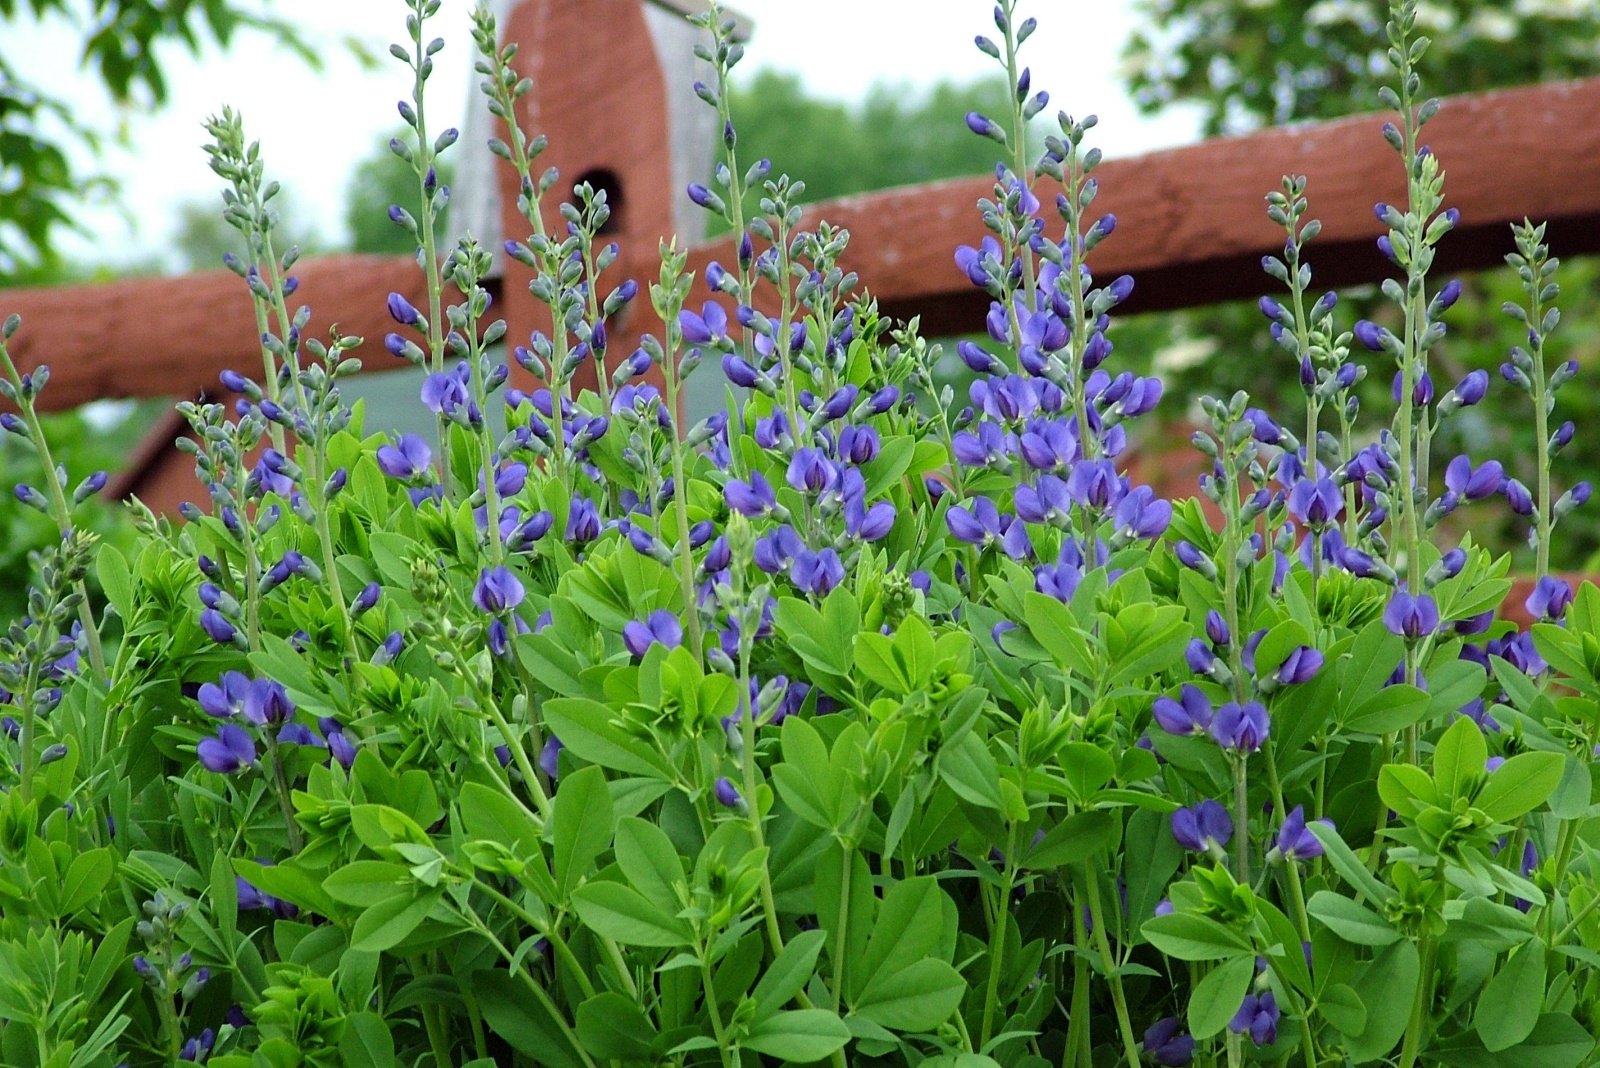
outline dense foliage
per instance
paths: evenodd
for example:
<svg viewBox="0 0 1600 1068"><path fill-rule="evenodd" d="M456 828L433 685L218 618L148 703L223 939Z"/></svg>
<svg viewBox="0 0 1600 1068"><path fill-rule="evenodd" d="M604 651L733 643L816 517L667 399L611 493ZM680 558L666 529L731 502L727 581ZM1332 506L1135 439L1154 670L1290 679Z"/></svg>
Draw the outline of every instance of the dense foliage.
<svg viewBox="0 0 1600 1068"><path fill-rule="evenodd" d="M982 247L956 250L954 266L993 299L985 338L957 348L975 377L964 409L934 392L938 349L879 315L839 264L847 234L798 231L798 182L742 157L727 81L741 54L716 10L701 18L724 159L691 197L742 236L736 261L692 279L669 244L657 280L612 279L604 195L582 184L550 215L559 176L536 169L543 142L512 124L492 148L522 175L528 237L507 243L557 327L509 346L538 389L513 388L483 282L490 257L469 238L441 255L439 158L457 138L427 125L431 0L409 0L407 135L393 146L415 179L420 210L390 209L429 280L426 308L391 295L387 353L421 367L438 436L363 436L362 415L339 399L359 338L313 336L309 308L290 311L296 250L278 247L264 163L231 112L210 121L210 155L247 254L233 261L264 325L261 369L225 375L239 407L183 404L209 501L172 522L141 516L141 540L123 552L75 526L75 507L97 487L55 468L33 404L48 374L19 374L0 337L0 426L48 456L19 496L61 534L36 560L27 611L0 638L6 788L0 800L0 1060L20 1068L207 1063L219 1066L931 1064L963 1068L1256 1062L1580 1066L1594 1059L1600 949L1592 763L1600 731L1600 591L1549 577L1549 548L1590 487L1552 483L1549 462L1577 433L1554 406L1577 367L1546 357L1559 291L1540 227L1517 229L1522 301L1508 306L1517 338L1496 384L1480 369L1451 386L1431 354L1461 287L1429 279L1433 249L1453 228L1438 161L1417 138L1437 106L1420 95L1415 4L1397 2L1387 27L1396 119L1382 128L1408 178L1408 203L1381 206L1393 317L1341 327L1337 298L1310 292L1314 236L1302 177L1268 197L1286 248L1263 264L1284 294L1261 302L1276 354L1297 369L1301 406L1274 418L1241 393L1204 402L1205 500L1171 504L1123 475L1129 425L1158 404L1159 381L1118 370L1109 317L1134 280L1093 278L1093 251L1118 225L1095 213L1093 121L1065 115L1037 155L1023 133L1048 102L1017 57L1035 25L1004 0L979 47L1005 67L1008 106L965 124L1002 151ZM1494 460L1438 452L1436 435L1496 389L1517 390L1537 436L1526 482ZM1531 631L1497 620L1509 565L1453 531L1486 500L1503 500L1536 546ZM482 9L475 32L490 110L504 118L527 89ZM728 379L726 412L680 427L682 381L711 359ZM647 298L665 328L620 353L617 313ZM1393 383L1384 417L1359 391L1366 377Z"/></svg>

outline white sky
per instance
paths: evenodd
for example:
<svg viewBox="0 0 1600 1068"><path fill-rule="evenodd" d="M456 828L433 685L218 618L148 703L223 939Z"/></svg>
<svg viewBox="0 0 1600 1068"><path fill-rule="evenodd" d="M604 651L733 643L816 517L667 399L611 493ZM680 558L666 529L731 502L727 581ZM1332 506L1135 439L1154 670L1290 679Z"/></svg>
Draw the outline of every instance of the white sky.
<svg viewBox="0 0 1600 1068"><path fill-rule="evenodd" d="M116 263L157 258L174 225L174 207L188 200L219 201L220 184L205 163L201 122L227 103L243 112L247 136L261 141L268 171L287 189L294 218L329 235L329 245L343 241L342 194L352 163L368 153L377 136L398 124L395 102L409 93L409 73L387 54L388 43L404 38L405 0L266 0L261 9L297 22L308 39L324 41L325 67L317 74L258 34L239 33L227 55L211 48L197 60L175 47L165 52L171 100L159 113L139 108L118 115L78 62L79 32L69 25L20 22L2 28L6 51L23 76L50 85L80 104L83 119L104 130L121 129L129 147L112 149L104 164L124 182L125 214L99 209L90 216L100 236L94 244L70 240L65 249L75 259ZM971 79L995 69L971 44L974 34L992 31L989 0L744 0L736 5L757 23L742 70L768 66L798 71L815 93L846 100L858 97L875 81L922 87L943 78ZM1095 142L1111 157L1194 140L1199 125L1191 115L1169 115L1157 121L1140 117L1122 89L1117 57L1134 23L1130 0L1086 4L1057 0L1034 0L1023 9L1042 23L1023 54L1034 72L1034 86L1052 92L1051 108L1101 116ZM447 41L430 82L430 128L460 125L467 106L480 100L471 66L470 0L444 0L431 32ZM574 54L603 61L603 45L574 42ZM379 60L368 70L352 52L352 40Z"/></svg>

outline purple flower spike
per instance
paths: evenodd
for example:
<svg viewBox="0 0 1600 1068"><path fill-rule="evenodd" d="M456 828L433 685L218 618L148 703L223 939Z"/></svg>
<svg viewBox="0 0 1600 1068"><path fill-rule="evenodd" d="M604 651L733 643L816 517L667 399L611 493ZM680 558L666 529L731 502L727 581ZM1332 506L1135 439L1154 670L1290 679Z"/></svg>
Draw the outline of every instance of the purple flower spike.
<svg viewBox="0 0 1600 1068"><path fill-rule="evenodd" d="M1199 688L1191 684L1184 684L1177 700L1164 696L1156 698L1152 707L1153 716L1162 729L1173 735L1195 735L1204 734L1212 719L1212 706L1210 701Z"/></svg>
<svg viewBox="0 0 1600 1068"><path fill-rule="evenodd" d="M1181 1022L1175 1017L1166 1017L1153 1025L1144 1033L1143 1046L1145 1052L1155 1064L1169 1068L1182 1068L1192 1063L1196 1043L1192 1035L1181 1032Z"/></svg>
<svg viewBox="0 0 1600 1068"><path fill-rule="evenodd" d="M239 726L230 723L219 726L217 737L202 739L197 745L197 757L204 768L217 773L228 774L236 772L242 767L254 764L256 760L256 749L254 740L249 733Z"/></svg>
<svg viewBox="0 0 1600 1068"><path fill-rule="evenodd" d="M1248 1034L1257 1046L1271 1045L1276 1039L1276 1026L1281 1013L1270 990L1259 995L1247 994L1240 1008L1228 1025L1229 1029L1236 1034Z"/></svg>
<svg viewBox="0 0 1600 1068"><path fill-rule="evenodd" d="M1225 750L1246 753L1254 753L1266 738L1270 728L1270 719L1264 706L1260 702L1252 701L1243 705L1231 702L1218 709L1209 726L1209 731L1214 740Z"/></svg>
<svg viewBox="0 0 1600 1068"><path fill-rule="evenodd" d="M514 608L522 602L525 596L524 586L509 569L502 566L483 570L473 592L473 602L482 611L495 615Z"/></svg>
<svg viewBox="0 0 1600 1068"><path fill-rule="evenodd" d="M1226 808L1215 800L1208 799L1191 808L1181 808L1173 812L1171 818L1171 830L1178 843L1190 852L1219 854L1232 838L1234 830L1233 822Z"/></svg>
<svg viewBox="0 0 1600 1068"><path fill-rule="evenodd" d="M1470 373L1456 386L1454 391L1459 401L1462 406L1472 406L1482 401L1486 395L1489 383L1489 376L1486 370L1479 369Z"/></svg>
<svg viewBox="0 0 1600 1068"><path fill-rule="evenodd" d="M1433 598L1426 594L1414 597L1403 589L1396 591L1385 610L1383 618L1386 626L1392 633L1410 640L1418 640L1434 634L1438 629L1440 622L1438 607Z"/></svg>
<svg viewBox="0 0 1600 1068"><path fill-rule="evenodd" d="M1295 484L1288 497L1288 510L1299 522L1309 527L1320 528L1336 521L1343 508L1343 499L1336 483L1330 478L1304 478Z"/></svg>
<svg viewBox="0 0 1600 1068"><path fill-rule="evenodd" d="M1324 851L1320 842L1309 830L1305 820L1303 806L1297 805L1285 818L1276 840L1276 848L1281 855L1290 860L1309 860L1322 856ZM1323 820L1319 822L1332 826L1331 821Z"/></svg>
<svg viewBox="0 0 1600 1068"><path fill-rule="evenodd" d="M682 643L683 633L681 625L676 615L665 609L660 609L652 613L646 621L630 621L624 625L623 634L624 644L635 657L643 657L652 645L659 642L668 649L676 648Z"/></svg>
<svg viewBox="0 0 1600 1068"><path fill-rule="evenodd" d="M1573 600L1573 591L1568 583L1557 577L1547 575L1541 577L1525 602L1525 606L1530 615L1539 620L1548 621L1560 620Z"/></svg>

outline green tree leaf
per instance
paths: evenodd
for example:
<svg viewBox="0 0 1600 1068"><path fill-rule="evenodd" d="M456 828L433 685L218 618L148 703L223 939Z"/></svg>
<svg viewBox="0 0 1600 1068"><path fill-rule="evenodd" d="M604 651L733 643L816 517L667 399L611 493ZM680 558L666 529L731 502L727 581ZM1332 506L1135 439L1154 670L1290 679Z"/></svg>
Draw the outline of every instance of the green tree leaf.
<svg viewBox="0 0 1600 1068"><path fill-rule="evenodd" d="M693 941L693 933L687 922L656 906L631 887L611 882L590 882L578 888L571 897L580 919L596 933L628 945L671 948L690 945Z"/></svg>
<svg viewBox="0 0 1600 1068"><path fill-rule="evenodd" d="M591 765L563 777L555 798L552 818L554 873L560 893L565 897L592 871L597 857L611 844L613 809L609 788L603 770Z"/></svg>
<svg viewBox="0 0 1600 1068"><path fill-rule="evenodd" d="M1330 891L1319 891L1306 902L1306 910L1336 935L1353 945L1384 946L1396 941L1402 936L1382 916L1348 898Z"/></svg>
<svg viewBox="0 0 1600 1068"><path fill-rule="evenodd" d="M952 966L941 960L928 958L916 962L894 973L880 972L861 994L852 1007L854 1013L887 1028L904 1032L930 1031L946 1021L956 1009L966 992L966 982Z"/></svg>

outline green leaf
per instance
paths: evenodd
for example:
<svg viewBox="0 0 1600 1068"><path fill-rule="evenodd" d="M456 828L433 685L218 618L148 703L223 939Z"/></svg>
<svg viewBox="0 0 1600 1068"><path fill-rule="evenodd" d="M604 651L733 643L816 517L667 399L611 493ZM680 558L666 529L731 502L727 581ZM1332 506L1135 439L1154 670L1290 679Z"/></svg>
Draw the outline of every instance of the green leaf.
<svg viewBox="0 0 1600 1068"><path fill-rule="evenodd" d="M602 1060L639 1061L652 1059L652 1045L657 1033L654 1026L634 1000L616 992L605 992L588 999L578 1006L575 1029L580 1041L590 1054Z"/></svg>
<svg viewBox="0 0 1600 1068"><path fill-rule="evenodd" d="M1499 954L1520 945L1534 936L1533 926L1526 914L1511 906L1497 903L1487 898L1475 897L1465 901L1458 916L1449 919L1444 937L1445 941L1470 941L1494 954Z"/></svg>
<svg viewBox="0 0 1600 1068"><path fill-rule="evenodd" d="M545 1000L538 997L526 972L517 980L504 971L477 971L471 978L473 993L490 1028L516 1050L546 1068L592 1068L592 1064L574 1043L572 1034L550 1013Z"/></svg>
<svg viewBox="0 0 1600 1068"><path fill-rule="evenodd" d="M614 812L605 773L598 767L590 766L563 777L555 798L552 819L554 874L559 891L566 897L593 869L596 859L610 845Z"/></svg>
<svg viewBox="0 0 1600 1068"><path fill-rule="evenodd" d="M1035 640L1059 666L1085 678L1092 678L1097 673L1095 661L1086 638L1076 619L1068 607L1053 597L1030 591L1024 598L1024 622Z"/></svg>
<svg viewBox="0 0 1600 1068"><path fill-rule="evenodd" d="M629 774L671 781L674 777L673 770L655 746L629 734L613 721L611 710L599 702L582 698L562 698L544 702L543 711L551 731L562 740L564 746L586 761Z"/></svg>
<svg viewBox="0 0 1600 1068"><path fill-rule="evenodd" d="M754 1023L742 1043L743 1047L764 1055L796 1063L809 1063L823 1060L842 1048L850 1039L850 1032L834 1012L818 1009L779 1012Z"/></svg>
<svg viewBox="0 0 1600 1068"><path fill-rule="evenodd" d="M861 994L852 1007L854 1013L887 1028L904 1032L931 1031L947 1020L956 1009L966 992L966 982L952 966L941 960L926 958L894 973L880 972Z"/></svg>
<svg viewBox="0 0 1600 1068"><path fill-rule="evenodd" d="M1356 708L1386 688L1387 681L1404 655L1404 640L1389 631L1381 620L1374 620L1361 630L1350 649L1350 656L1341 662L1339 672L1339 696L1341 708L1348 709Z"/></svg>
<svg viewBox="0 0 1600 1068"><path fill-rule="evenodd" d="M635 817L627 817L618 822L614 846L617 863L630 883L650 901L664 903L678 901L677 887L685 881L681 860L669 837L654 823Z"/></svg>
<svg viewBox="0 0 1600 1068"><path fill-rule="evenodd" d="M1343 983L1334 983L1323 991L1317 1001L1316 1008L1329 1025L1346 1035L1360 1033L1366 1028L1367 1010L1353 987Z"/></svg>
<svg viewBox="0 0 1600 1068"><path fill-rule="evenodd" d="M898 666L894 655L892 639L884 635L870 632L862 632L856 637L854 665L859 674L883 689L900 697L912 692L912 684Z"/></svg>
<svg viewBox="0 0 1600 1068"><path fill-rule="evenodd" d="M1526 752L1512 757L1490 774L1472 804L1497 822L1508 823L1543 804L1560 784L1566 771L1566 759L1560 754L1541 752Z"/></svg>
<svg viewBox="0 0 1600 1068"><path fill-rule="evenodd" d="M1469 718L1462 715L1440 738L1436 746L1434 758L1433 777L1442 799L1466 797L1474 786L1484 776L1487 757L1487 749L1481 729Z"/></svg>
<svg viewBox="0 0 1600 1068"><path fill-rule="evenodd" d="M1197 1040L1204 1040L1220 1032L1238 1011L1255 975L1255 960L1249 956L1240 956L1225 963L1209 972L1194 988L1189 999L1187 1015L1190 1031Z"/></svg>
<svg viewBox="0 0 1600 1068"><path fill-rule="evenodd" d="M1366 1008L1366 1028L1358 1035L1346 1034L1347 1046L1353 1062L1360 1063L1376 1059L1390 1052L1401 1039L1410 1019L1420 967L1420 961L1416 944L1409 940L1401 940L1386 947L1364 968L1353 984Z"/></svg>
<svg viewBox="0 0 1600 1068"><path fill-rule="evenodd" d="M1520 1043L1532 1033L1538 1021L1544 999L1546 978L1546 957L1544 943L1531 939L1513 952L1487 985L1479 997L1473 1021L1474 1028L1490 1052L1500 1052Z"/></svg>
<svg viewBox="0 0 1600 1068"><path fill-rule="evenodd" d="M821 930L803 931L787 942L784 948L767 968L751 995L756 1004L755 1019L760 1020L776 1012L794 998L809 982L826 939L826 932Z"/></svg>
<svg viewBox="0 0 1600 1068"><path fill-rule="evenodd" d="M103 543L96 552L96 572L107 599L116 611L118 616L126 623L132 620L136 609L133 576L127 560L115 546Z"/></svg>
<svg viewBox="0 0 1600 1068"><path fill-rule="evenodd" d="M857 960L853 960L848 971L852 992L863 990L878 974L897 971L933 953L941 940L945 896L934 877L922 876L903 880L894 884L882 900L866 950Z"/></svg>
<svg viewBox="0 0 1600 1068"><path fill-rule="evenodd" d="M433 890L414 897L406 892L381 900L364 911L355 923L351 937L351 948L369 952L380 952L392 949L411 935L427 916L442 894L441 890Z"/></svg>
<svg viewBox="0 0 1600 1068"><path fill-rule="evenodd" d="M1176 912L1146 920L1141 929L1144 937L1163 953L1176 958L1190 961L1225 960L1244 955L1254 958L1254 950L1250 941L1217 921L1197 914Z"/></svg>
<svg viewBox="0 0 1600 1068"><path fill-rule="evenodd" d="M1331 825L1318 821L1313 821L1306 826L1323 847L1326 858L1334 869L1347 883L1370 899L1379 902L1386 902L1394 895L1394 891L1378 881L1367 869Z"/></svg>
<svg viewBox="0 0 1600 1068"><path fill-rule="evenodd" d="M357 860L328 875L322 885L330 897L339 903L360 908L368 908L397 895L408 896L413 880L407 867L396 863L372 860Z"/></svg>
<svg viewBox="0 0 1600 1068"><path fill-rule="evenodd" d="M395 1050L390 1028L383 1018L371 1011L362 1011L348 1015L345 1020L345 1029L340 1041L340 1053L345 1064L350 1065L358 1064L375 1068L387 1068L395 1064Z"/></svg>
<svg viewBox="0 0 1600 1068"><path fill-rule="evenodd" d="M974 732L968 732L957 743L941 750L938 757L939 769L944 780L958 796L971 804L995 810L1003 810L1003 799L1000 792L998 768L981 736Z"/></svg>
<svg viewBox="0 0 1600 1068"><path fill-rule="evenodd" d="M1344 726L1353 731L1378 735L1395 732L1419 722L1428 714L1432 703L1432 695L1414 686L1398 684L1385 688L1361 702L1350 714Z"/></svg>
<svg viewBox="0 0 1600 1068"><path fill-rule="evenodd" d="M1025 853L1020 863L1025 867L1036 870L1051 869L1082 862L1109 844L1114 839L1117 828L1117 820L1109 811L1090 810L1073 814L1052 829L1034 846Z"/></svg>
<svg viewBox="0 0 1600 1068"><path fill-rule="evenodd" d="M1355 945L1384 946L1396 941L1402 936L1382 916L1344 896L1326 890L1315 893L1306 903L1307 912L1342 939Z"/></svg>
<svg viewBox="0 0 1600 1068"><path fill-rule="evenodd" d="M73 859L63 878L60 910L63 915L71 914L87 906L101 895L110 884L114 876L116 865L115 853L107 847L85 851Z"/></svg>
<svg viewBox="0 0 1600 1068"><path fill-rule="evenodd" d="M659 947L689 946L693 941L693 932L687 923L657 907L632 888L614 882L591 882L578 888L571 897L580 919L596 933L628 945Z"/></svg>
<svg viewBox="0 0 1600 1068"><path fill-rule="evenodd" d="M1549 798L1550 810L1558 819L1568 820L1581 818L1587 814L1591 806L1593 785L1590 764L1574 755L1569 755L1566 759L1562 777L1560 782Z"/></svg>

